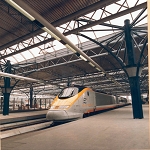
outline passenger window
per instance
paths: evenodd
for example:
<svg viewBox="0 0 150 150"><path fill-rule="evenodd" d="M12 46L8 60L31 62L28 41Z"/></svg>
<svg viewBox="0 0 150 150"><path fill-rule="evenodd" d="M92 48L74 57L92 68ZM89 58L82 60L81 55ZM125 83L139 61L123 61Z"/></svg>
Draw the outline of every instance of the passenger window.
<svg viewBox="0 0 150 150"><path fill-rule="evenodd" d="M87 94L89 97L89 92L87 90Z"/></svg>

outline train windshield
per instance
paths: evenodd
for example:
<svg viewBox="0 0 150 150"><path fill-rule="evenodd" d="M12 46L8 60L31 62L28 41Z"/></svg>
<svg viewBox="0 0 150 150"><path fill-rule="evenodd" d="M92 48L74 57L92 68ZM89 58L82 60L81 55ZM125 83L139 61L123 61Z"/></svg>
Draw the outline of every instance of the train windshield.
<svg viewBox="0 0 150 150"><path fill-rule="evenodd" d="M78 94L79 90L77 87L70 87L63 89L58 96L60 99L67 98L74 96L74 95Z"/></svg>

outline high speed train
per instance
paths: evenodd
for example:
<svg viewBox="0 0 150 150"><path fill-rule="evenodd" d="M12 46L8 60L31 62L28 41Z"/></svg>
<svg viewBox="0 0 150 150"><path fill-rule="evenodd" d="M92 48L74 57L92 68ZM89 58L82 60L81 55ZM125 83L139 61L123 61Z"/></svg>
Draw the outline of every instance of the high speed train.
<svg viewBox="0 0 150 150"><path fill-rule="evenodd" d="M53 101L46 115L47 120L49 120L55 122L62 122L69 121L77 119L82 118L87 115L98 111L103 110L114 108L122 106L127 105L127 99L123 98L124 99L121 99L118 97L101 93L96 92L91 89L91 88L80 86L71 86L73 87L68 87L63 89L60 93L60 94L56 96L56 97Z"/></svg>

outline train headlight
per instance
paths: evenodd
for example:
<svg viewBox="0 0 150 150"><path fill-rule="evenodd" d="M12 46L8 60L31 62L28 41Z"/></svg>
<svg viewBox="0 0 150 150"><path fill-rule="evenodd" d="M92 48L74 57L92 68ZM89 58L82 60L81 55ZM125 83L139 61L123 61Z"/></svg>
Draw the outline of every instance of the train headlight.
<svg viewBox="0 0 150 150"><path fill-rule="evenodd" d="M70 106L68 105L63 105L59 106L59 109L66 109Z"/></svg>
<svg viewBox="0 0 150 150"><path fill-rule="evenodd" d="M66 109L70 106L68 105L66 105L65 104L64 109Z"/></svg>
<svg viewBox="0 0 150 150"><path fill-rule="evenodd" d="M50 109L55 109L55 106L51 106Z"/></svg>
<svg viewBox="0 0 150 150"><path fill-rule="evenodd" d="M49 108L51 109L66 109L70 106L68 105L64 105L56 106L54 105Z"/></svg>

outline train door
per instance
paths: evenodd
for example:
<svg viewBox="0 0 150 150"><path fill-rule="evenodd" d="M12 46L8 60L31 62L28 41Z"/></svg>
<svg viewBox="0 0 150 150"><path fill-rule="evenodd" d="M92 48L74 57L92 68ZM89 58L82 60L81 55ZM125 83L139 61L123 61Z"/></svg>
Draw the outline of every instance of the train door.
<svg viewBox="0 0 150 150"><path fill-rule="evenodd" d="M95 92L93 91L89 91L89 106L91 111L94 111L96 107L95 98Z"/></svg>
<svg viewBox="0 0 150 150"><path fill-rule="evenodd" d="M87 111L87 107L89 99L88 95L87 94L87 90L84 94L83 92L82 105L84 113Z"/></svg>
<svg viewBox="0 0 150 150"><path fill-rule="evenodd" d="M95 106L94 99L94 92L92 91L86 91L83 95L83 106L84 110L86 113L91 112L92 112Z"/></svg>
<svg viewBox="0 0 150 150"><path fill-rule="evenodd" d="M79 101L78 99L74 105L74 109L73 107L74 111L75 112L79 112L80 107L79 106Z"/></svg>

